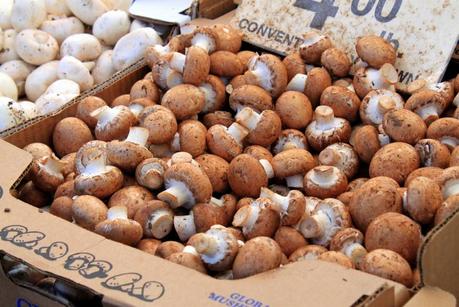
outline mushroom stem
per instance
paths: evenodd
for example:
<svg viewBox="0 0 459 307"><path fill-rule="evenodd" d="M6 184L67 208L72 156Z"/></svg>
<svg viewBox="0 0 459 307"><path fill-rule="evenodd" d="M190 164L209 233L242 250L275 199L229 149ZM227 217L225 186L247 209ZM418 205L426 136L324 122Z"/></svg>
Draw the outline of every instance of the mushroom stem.
<svg viewBox="0 0 459 307"><path fill-rule="evenodd" d="M218 251L218 243L216 239L212 236L204 233L200 233L195 236L196 239L194 247L199 254L212 255L216 254Z"/></svg>
<svg viewBox="0 0 459 307"><path fill-rule="evenodd" d="M237 123L233 123L226 129L228 134L235 140L240 144L241 144L242 140L247 136L249 132L246 128L241 125Z"/></svg>
<svg viewBox="0 0 459 307"><path fill-rule="evenodd" d="M445 137L440 138L440 142L446 145L451 148L455 148L459 143L459 140L457 138L448 136L443 136Z"/></svg>
<svg viewBox="0 0 459 307"><path fill-rule="evenodd" d="M287 86L286 89L286 91L293 91L304 92L305 86L307 82L308 76L305 74L296 74L290 81Z"/></svg>
<svg viewBox="0 0 459 307"><path fill-rule="evenodd" d="M261 61L259 61L259 56L258 55L252 57L247 64L249 69L248 73L254 75L258 81L261 87L268 91L271 91L273 87L272 82L272 72L267 64Z"/></svg>
<svg viewBox="0 0 459 307"><path fill-rule="evenodd" d="M274 177L274 171L271 164L268 160L264 159L259 160L260 163L263 167L268 178L269 179L270 179Z"/></svg>
<svg viewBox="0 0 459 307"><path fill-rule="evenodd" d="M141 127L131 127L129 131L129 133L125 141L134 143L144 147L146 146L149 135L149 133L148 129Z"/></svg>
<svg viewBox="0 0 459 307"><path fill-rule="evenodd" d="M319 212L303 220L300 225L300 231L305 238L316 238L322 236L325 232L326 227L329 223L329 219L327 215L323 212Z"/></svg>
<svg viewBox="0 0 459 307"><path fill-rule="evenodd" d="M430 122L432 122L439 118L439 111L436 106L437 105L431 104L429 104L422 107L417 110L417 114L424 120Z"/></svg>
<svg viewBox="0 0 459 307"><path fill-rule="evenodd" d="M211 197L210 203L215 205L219 207L224 207L225 205L223 201L223 200L215 198L216 197Z"/></svg>
<svg viewBox="0 0 459 307"><path fill-rule="evenodd" d="M204 49L208 54L210 50L213 49L213 45L212 39L204 34L200 33L196 33L193 38L191 43L192 43L193 46L196 46Z"/></svg>
<svg viewBox="0 0 459 307"><path fill-rule="evenodd" d="M160 187L163 183L163 175L165 170L164 170L163 166L159 163L155 162L156 163L150 163L143 165L140 171L142 179L143 178L147 178L148 176L148 180L143 180L148 182L148 187L152 189L155 189Z"/></svg>
<svg viewBox="0 0 459 307"><path fill-rule="evenodd" d="M449 196L459 194L459 179L453 179L455 180L450 180L445 183L443 187L443 193L444 199L447 199Z"/></svg>
<svg viewBox="0 0 459 307"><path fill-rule="evenodd" d="M204 113L208 112L211 108L212 109L216 101L216 98L217 94L211 84L207 83L204 83L199 86L199 89L204 93L205 99L205 105L202 111Z"/></svg>
<svg viewBox="0 0 459 307"><path fill-rule="evenodd" d="M111 207L107 212L107 220L124 219L128 219L128 212L126 207L124 206L113 206L115 207Z"/></svg>
<svg viewBox="0 0 459 307"><path fill-rule="evenodd" d="M378 139L380 143L381 147L390 143L390 137L388 135L381 133L378 134Z"/></svg>
<svg viewBox="0 0 459 307"><path fill-rule="evenodd" d="M180 151L180 134L177 132L176 132L173 139L170 144L171 144L170 147L171 151L176 152Z"/></svg>
<svg viewBox="0 0 459 307"><path fill-rule="evenodd" d="M248 131L254 130L257 126L257 125L261 118L261 115L255 111L251 108L247 107L245 107L236 114L235 118L239 124L240 124L248 129L250 130Z"/></svg>
<svg viewBox="0 0 459 307"><path fill-rule="evenodd" d="M192 193L187 186L187 185L180 181L174 180L169 180L166 184L167 189L157 195L158 199L167 202L170 206L170 207L174 209L182 206L188 203L194 203L195 201Z"/></svg>
<svg viewBox="0 0 459 307"><path fill-rule="evenodd" d="M283 196L274 192L267 188L263 187L261 188L260 197L262 197L267 198L273 201L277 206L272 209L276 210L278 213L282 214L286 212L287 212L289 205L289 197L287 196Z"/></svg>
<svg viewBox="0 0 459 307"><path fill-rule="evenodd" d="M85 167L83 173L86 175L94 175L102 173L106 168L107 161L106 160L106 155L104 154L100 154L100 155L89 161Z"/></svg>
<svg viewBox="0 0 459 307"><path fill-rule="evenodd" d="M250 205L244 206L237 211L233 218L233 223L232 221L233 226L238 227L245 227L249 229L254 225L258 217L260 209L261 208L257 206L252 204Z"/></svg>
<svg viewBox="0 0 459 307"><path fill-rule="evenodd" d="M144 107L143 105L136 103L132 104L130 104L129 107L130 110L134 115L137 118L142 111L143 111Z"/></svg>
<svg viewBox="0 0 459 307"><path fill-rule="evenodd" d="M187 245L187 247L186 245L182 251L182 253L186 253L191 254L197 256L199 256L199 254L196 250L195 247L191 246L192 245Z"/></svg>
<svg viewBox="0 0 459 307"><path fill-rule="evenodd" d="M173 52L169 62L170 68L181 73L183 73L186 60L186 56L184 54L177 52Z"/></svg>
<svg viewBox="0 0 459 307"><path fill-rule="evenodd" d="M350 258L351 258L352 262L355 264L359 263L361 258L363 257L367 254L367 250L359 243L354 243L348 244L348 245L344 247L343 252L344 254Z"/></svg>
<svg viewBox="0 0 459 307"><path fill-rule="evenodd" d="M148 227L154 238L161 239L167 235L168 235L172 228L173 220L173 216L169 210L164 209L160 209L153 212L150 216L148 220Z"/></svg>
<svg viewBox="0 0 459 307"><path fill-rule="evenodd" d="M162 83L162 85L166 85L167 88L171 88L175 86L183 83L183 78L181 74L167 66L161 70L160 79L165 83Z"/></svg>
<svg viewBox="0 0 459 307"><path fill-rule="evenodd" d="M301 188L303 187L303 183L304 177L302 174L297 174L299 175L290 176L285 178L287 186L293 188Z"/></svg>
<svg viewBox="0 0 459 307"><path fill-rule="evenodd" d="M384 114L389 111L393 109L396 105L394 99L388 96L383 96L379 99L378 104L378 108L381 113Z"/></svg>
<svg viewBox="0 0 459 307"><path fill-rule="evenodd" d="M63 178L63 176L62 171L65 165L65 163L51 156L49 156L45 161L45 163L40 165L50 173L61 178Z"/></svg>
<svg viewBox="0 0 459 307"><path fill-rule="evenodd" d="M315 111L315 118L317 125L320 130L327 130L333 127L334 121L334 116L333 109L327 106L318 106Z"/></svg>
<svg viewBox="0 0 459 307"><path fill-rule="evenodd" d="M174 227L181 241L183 242L187 240L193 235L196 233L196 227L195 227L193 214L191 211L189 215L179 216L175 216L174 219Z"/></svg>

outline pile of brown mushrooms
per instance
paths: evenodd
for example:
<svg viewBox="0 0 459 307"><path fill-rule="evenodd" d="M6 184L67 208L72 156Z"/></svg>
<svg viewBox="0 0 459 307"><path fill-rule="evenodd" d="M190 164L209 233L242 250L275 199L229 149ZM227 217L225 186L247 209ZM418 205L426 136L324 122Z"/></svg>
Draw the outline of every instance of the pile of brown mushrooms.
<svg viewBox="0 0 459 307"><path fill-rule="evenodd" d="M397 86L396 53L391 44L376 36L360 37L356 44L358 59L352 63L346 53L335 47L329 37L313 32L305 34L305 42L298 51L282 59L275 55L241 51L241 33L225 25L197 28L192 34L174 37L166 46L149 46L145 58L152 71L133 85L130 93L108 102L96 97L85 98L79 105L76 116L64 119L56 125L53 135L54 151L45 144L34 143L23 148L34 156L32 171L20 191L20 198L38 207L50 205L50 213L114 240L218 278L235 279L249 276L300 260L322 260L357 269L399 282L409 287L417 284L416 256L424 234L433 226L439 224L459 206L459 114L453 101L459 89L459 79L433 84L420 80L404 87Z"/></svg>

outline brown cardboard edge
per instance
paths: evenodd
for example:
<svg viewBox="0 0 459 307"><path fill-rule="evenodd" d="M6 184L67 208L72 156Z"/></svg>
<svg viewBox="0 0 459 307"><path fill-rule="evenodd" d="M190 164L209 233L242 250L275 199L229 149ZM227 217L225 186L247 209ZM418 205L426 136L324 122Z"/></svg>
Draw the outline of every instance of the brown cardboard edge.
<svg viewBox="0 0 459 307"><path fill-rule="evenodd" d="M450 293L435 287L425 286L416 293L405 305L405 307L429 307L434 306L451 307L455 307L457 301L455 296Z"/></svg>

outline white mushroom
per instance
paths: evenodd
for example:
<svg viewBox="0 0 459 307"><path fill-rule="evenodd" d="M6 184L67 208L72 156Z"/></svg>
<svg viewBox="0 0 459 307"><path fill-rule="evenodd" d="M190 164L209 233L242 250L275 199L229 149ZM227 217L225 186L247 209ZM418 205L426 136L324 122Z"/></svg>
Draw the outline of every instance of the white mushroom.
<svg viewBox="0 0 459 307"><path fill-rule="evenodd" d="M79 85L74 81L62 79L57 81L50 85L46 92L37 99L35 103L37 108L38 115L45 115L54 112L62 107L71 100L79 95L80 93Z"/></svg>
<svg viewBox="0 0 459 307"><path fill-rule="evenodd" d="M71 12L67 5L65 0L45 0L47 12L48 14L62 16L67 16L71 15Z"/></svg>
<svg viewBox="0 0 459 307"><path fill-rule="evenodd" d="M113 50L108 50L104 52L103 52L101 56L99 57L93 70L92 71L92 75L94 78L95 84L99 84L108 79L116 72L116 70L113 65L112 60L112 58Z"/></svg>
<svg viewBox="0 0 459 307"><path fill-rule="evenodd" d="M110 12L105 13L96 20L94 24L92 29L93 33L103 44L110 45L115 45L118 40L122 37L129 32L130 26L130 20L128 14L124 11L120 10L108 11Z"/></svg>
<svg viewBox="0 0 459 307"><path fill-rule="evenodd" d="M112 9L122 10L127 12L130 6L133 1L131 0L111 0L112 4Z"/></svg>
<svg viewBox="0 0 459 307"><path fill-rule="evenodd" d="M94 84L94 79L90 73L89 69L85 66L86 65L74 57L70 56L66 56L61 59L59 63L57 72L58 78L62 79L66 79L74 81L79 84L81 91L84 91L91 88Z"/></svg>
<svg viewBox="0 0 459 307"><path fill-rule="evenodd" d="M78 18L74 17L66 17L50 15L47 20L44 21L39 29L48 33L55 38L58 43L60 44L68 37L74 34L84 33L84 25Z"/></svg>
<svg viewBox="0 0 459 307"><path fill-rule="evenodd" d="M30 73L26 80L25 85L25 92L28 99L32 101L36 101L47 89L52 83L58 79L57 75L58 61L53 61L48 63L47 63L40 66Z"/></svg>
<svg viewBox="0 0 459 307"><path fill-rule="evenodd" d="M102 52L102 48L100 43L96 37L90 34L82 33L80 34L75 34L70 36L64 40L61 46L60 55L62 59L65 56L72 56L82 61L92 61L98 58Z"/></svg>
<svg viewBox="0 0 459 307"><path fill-rule="evenodd" d="M17 102L8 97L0 96L0 131L2 131L13 127L19 124L27 119L17 103Z"/></svg>
<svg viewBox="0 0 459 307"><path fill-rule="evenodd" d="M40 30L26 29L17 34L15 47L18 54L25 62L35 65L40 65L51 61L55 59L58 53L59 47L57 42L51 35L46 32Z"/></svg>
<svg viewBox="0 0 459 307"><path fill-rule="evenodd" d="M4 63L0 67L0 72L6 73L8 75L13 79L16 84L18 91L18 96L22 96L25 91L24 86L25 88L25 81L27 77L35 68L34 66L23 61L19 60L13 60Z"/></svg>
<svg viewBox="0 0 459 307"><path fill-rule="evenodd" d="M0 51L0 64L2 64L8 61L19 59L19 57L17 53L16 54L15 42L17 34L17 32L13 29L9 29L4 31L3 32L3 47Z"/></svg>
<svg viewBox="0 0 459 307"><path fill-rule="evenodd" d="M11 24L10 19L13 6L14 0L3 0L1 1L0 2L0 27L5 30L12 28Z"/></svg>
<svg viewBox="0 0 459 307"><path fill-rule="evenodd" d="M18 98L18 92L17 87L14 81L8 74L1 72L0 73L0 96L5 96L16 101Z"/></svg>
<svg viewBox="0 0 459 307"><path fill-rule="evenodd" d="M15 0L13 6L11 13L11 17L10 21L15 30L19 32L26 29L37 29L42 23L46 18L47 14L45 0Z"/></svg>
<svg viewBox="0 0 459 307"><path fill-rule="evenodd" d="M110 1L104 0L66 0L66 4L73 14L86 24L93 25L97 18L109 10L110 10Z"/></svg>
<svg viewBox="0 0 459 307"><path fill-rule="evenodd" d="M38 112L35 103L25 100L21 100L23 101L18 101L18 103L20 107L24 112L25 115L27 119L31 119L37 116L38 116Z"/></svg>
<svg viewBox="0 0 459 307"><path fill-rule="evenodd" d="M136 19L132 21L129 32L132 32L139 29L148 27L148 23L144 21Z"/></svg>
<svg viewBox="0 0 459 307"><path fill-rule="evenodd" d="M151 28L141 28L130 33L121 38L117 43L114 49L112 59L114 66L118 71L134 63L143 58L146 48L151 45L161 44L162 40L155 30Z"/></svg>

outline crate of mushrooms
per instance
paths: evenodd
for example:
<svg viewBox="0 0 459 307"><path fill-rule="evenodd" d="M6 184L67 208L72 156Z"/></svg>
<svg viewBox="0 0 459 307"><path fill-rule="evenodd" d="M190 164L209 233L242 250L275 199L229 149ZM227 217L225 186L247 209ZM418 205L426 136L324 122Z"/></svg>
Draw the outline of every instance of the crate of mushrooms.
<svg viewBox="0 0 459 307"><path fill-rule="evenodd" d="M161 38L154 29L139 21L132 21L127 13L131 0L94 0L90 1L72 0L1 0L0 8L0 132L13 127L38 116L45 116L60 109L81 93L107 80L116 72L125 68L141 59L147 45L162 43Z"/></svg>
<svg viewBox="0 0 459 307"><path fill-rule="evenodd" d="M256 53L241 47L241 34L230 26L218 24L195 29L192 33L172 38L167 45L153 44L146 49L144 77L134 83L129 93L108 99L90 95L80 101L75 114L57 121L49 137L49 143L29 141L23 149L33 156L32 167L16 190L20 199L53 215L109 239L219 279L241 279L298 262L328 261L348 269L362 271L409 287L422 286L417 256L431 230L445 224L459 208L459 114L457 110L459 78L433 84L420 80L403 87L397 84L396 53L391 44L377 36L361 36L354 45L359 58L353 62L329 36L310 31L297 51L284 57L264 52Z"/></svg>

